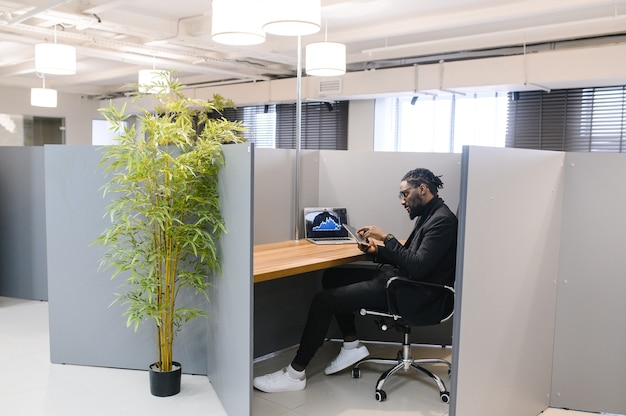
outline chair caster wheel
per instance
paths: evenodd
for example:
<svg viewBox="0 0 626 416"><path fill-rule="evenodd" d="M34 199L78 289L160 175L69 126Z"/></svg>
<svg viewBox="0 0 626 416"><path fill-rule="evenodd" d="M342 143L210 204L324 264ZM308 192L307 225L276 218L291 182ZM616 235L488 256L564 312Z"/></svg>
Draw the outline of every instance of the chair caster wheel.
<svg viewBox="0 0 626 416"><path fill-rule="evenodd" d="M385 401L387 397L385 391L381 390L376 390L375 395L376 400L379 402Z"/></svg>
<svg viewBox="0 0 626 416"><path fill-rule="evenodd" d="M360 378L361 374L360 369L357 367L356 367L352 369L352 378Z"/></svg>
<svg viewBox="0 0 626 416"><path fill-rule="evenodd" d="M443 392L439 394L441 399L444 403L449 403L450 399L450 395L449 392Z"/></svg>

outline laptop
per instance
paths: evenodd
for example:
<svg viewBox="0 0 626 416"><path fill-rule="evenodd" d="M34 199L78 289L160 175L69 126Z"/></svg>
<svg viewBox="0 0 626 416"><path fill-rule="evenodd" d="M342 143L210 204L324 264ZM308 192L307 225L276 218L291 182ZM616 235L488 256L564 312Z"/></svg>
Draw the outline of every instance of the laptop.
<svg viewBox="0 0 626 416"><path fill-rule="evenodd" d="M316 244L338 244L355 243L354 239L350 237L343 225L348 223L347 218L347 209L342 207L325 208L321 207L309 207L304 209L304 230L306 239Z"/></svg>

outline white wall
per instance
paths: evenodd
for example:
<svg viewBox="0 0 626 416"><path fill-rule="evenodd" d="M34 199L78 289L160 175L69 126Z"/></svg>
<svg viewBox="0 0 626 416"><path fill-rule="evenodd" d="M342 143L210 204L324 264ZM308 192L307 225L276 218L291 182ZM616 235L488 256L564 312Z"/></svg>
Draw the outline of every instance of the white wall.
<svg viewBox="0 0 626 416"><path fill-rule="evenodd" d="M75 94L58 93L58 106L55 108L34 107L30 105L30 89L5 87L0 86L0 113L35 116L40 117L50 117L65 118L66 136L66 144L91 144L91 127L92 119L103 119L97 110L101 105L100 101L90 99L83 95Z"/></svg>

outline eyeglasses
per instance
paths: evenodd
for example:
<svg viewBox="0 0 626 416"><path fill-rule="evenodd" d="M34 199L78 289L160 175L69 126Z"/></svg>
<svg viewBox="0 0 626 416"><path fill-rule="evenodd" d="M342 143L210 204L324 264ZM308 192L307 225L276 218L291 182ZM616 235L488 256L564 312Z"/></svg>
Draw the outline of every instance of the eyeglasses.
<svg viewBox="0 0 626 416"><path fill-rule="evenodd" d="M412 186L404 189L399 192L398 197L401 200L405 199L408 197L409 193L410 190L416 188Z"/></svg>

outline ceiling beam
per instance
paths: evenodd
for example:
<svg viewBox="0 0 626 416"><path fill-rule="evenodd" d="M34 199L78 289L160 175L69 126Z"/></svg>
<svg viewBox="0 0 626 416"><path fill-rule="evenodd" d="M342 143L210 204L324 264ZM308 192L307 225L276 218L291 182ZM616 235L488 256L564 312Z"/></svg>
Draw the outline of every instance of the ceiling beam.
<svg viewBox="0 0 626 416"><path fill-rule="evenodd" d="M58 6L63 4L68 3L73 0L54 0L42 6L33 9L28 12L23 14L18 17L14 18L8 22L9 25L13 25L19 23L37 15L52 9Z"/></svg>

